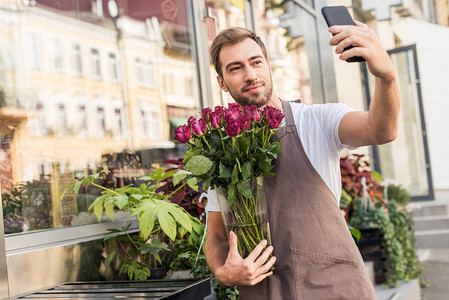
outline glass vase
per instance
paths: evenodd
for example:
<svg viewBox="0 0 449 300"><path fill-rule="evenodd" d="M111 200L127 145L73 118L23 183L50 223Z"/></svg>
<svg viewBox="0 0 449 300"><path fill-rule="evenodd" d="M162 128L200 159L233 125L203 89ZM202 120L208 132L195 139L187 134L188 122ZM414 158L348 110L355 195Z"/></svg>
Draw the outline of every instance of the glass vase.
<svg viewBox="0 0 449 300"><path fill-rule="evenodd" d="M250 197L247 197L238 192L236 194L236 198L230 206L228 200L227 189L222 188L216 189L221 212L224 224L229 238L229 232L232 231L236 234L238 241L238 249L240 254L243 258L247 257L256 246L264 239L271 245L271 240L266 201L264 193L263 176L248 179L250 190Z"/></svg>

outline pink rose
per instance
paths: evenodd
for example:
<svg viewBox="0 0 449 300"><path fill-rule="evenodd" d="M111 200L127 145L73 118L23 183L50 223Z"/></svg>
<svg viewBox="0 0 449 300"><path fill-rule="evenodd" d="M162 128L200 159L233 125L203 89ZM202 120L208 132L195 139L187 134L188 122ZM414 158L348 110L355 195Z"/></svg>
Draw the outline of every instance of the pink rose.
<svg viewBox="0 0 449 300"><path fill-rule="evenodd" d="M212 112L210 118L210 123L213 128L219 128L221 125L222 118L222 114L216 112Z"/></svg>
<svg viewBox="0 0 449 300"><path fill-rule="evenodd" d="M200 123L195 117L191 116L188 120L188 124L190 128L195 135L200 136L204 134L203 126ZM205 120L201 121L204 122L204 121Z"/></svg>
<svg viewBox="0 0 449 300"><path fill-rule="evenodd" d="M273 129L278 128L282 121L284 117L284 116L281 112L281 111L274 107L268 106L266 106L263 111L263 116L265 117L270 128Z"/></svg>
<svg viewBox="0 0 449 300"><path fill-rule="evenodd" d="M235 106L232 108L230 108L224 111L224 118L227 123L231 123L231 122L236 120L240 117L241 113L239 109L238 110Z"/></svg>
<svg viewBox="0 0 449 300"><path fill-rule="evenodd" d="M245 115L247 115L249 118L251 122L258 121L259 121L261 117L259 113L258 109L256 105L252 105L250 106L246 106L244 107Z"/></svg>
<svg viewBox="0 0 449 300"><path fill-rule="evenodd" d="M240 124L240 129L243 130L249 130L251 125L251 123L250 119L248 115L241 115L238 120L238 121Z"/></svg>
<svg viewBox="0 0 449 300"><path fill-rule="evenodd" d="M191 132L189 127L186 125L182 125L175 129L175 135L174 139L182 143L186 143L190 140L191 136Z"/></svg>
<svg viewBox="0 0 449 300"><path fill-rule="evenodd" d="M225 130L228 135L232 137L236 136L240 133L241 127L240 122L236 120L226 124Z"/></svg>
<svg viewBox="0 0 449 300"><path fill-rule="evenodd" d="M212 111L211 110L210 108L204 108L202 111L202 118L206 121L210 120L210 116Z"/></svg>

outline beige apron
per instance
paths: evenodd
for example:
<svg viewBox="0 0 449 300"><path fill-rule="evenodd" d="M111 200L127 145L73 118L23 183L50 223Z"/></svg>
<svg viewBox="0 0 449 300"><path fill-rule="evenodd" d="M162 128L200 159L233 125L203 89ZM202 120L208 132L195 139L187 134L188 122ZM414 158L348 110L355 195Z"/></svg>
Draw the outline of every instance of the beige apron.
<svg viewBox="0 0 449 300"><path fill-rule="evenodd" d="M289 103L282 100L283 109L285 116L286 126L275 132L278 137L285 135L282 140L282 150L276 161L273 172L278 174L272 178L266 178L264 182L267 201L272 241L276 258L274 274L255 286L249 287L240 287L240 299L258 300L269 299L301 300L350 299L376 299L373 287L364 268L364 263L345 222L334 195L307 158L298 135Z"/></svg>

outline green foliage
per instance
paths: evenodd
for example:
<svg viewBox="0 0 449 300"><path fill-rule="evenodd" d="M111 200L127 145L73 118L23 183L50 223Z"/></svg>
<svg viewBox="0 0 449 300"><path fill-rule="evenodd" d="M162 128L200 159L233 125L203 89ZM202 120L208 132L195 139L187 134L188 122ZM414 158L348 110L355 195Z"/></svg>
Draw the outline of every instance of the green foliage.
<svg viewBox="0 0 449 300"><path fill-rule="evenodd" d="M387 192L389 201L393 201L397 203L399 205L403 207L404 207L408 204L410 199L410 195L407 190L402 187L401 185L396 185L390 184L389 186L388 184Z"/></svg>
<svg viewBox="0 0 449 300"><path fill-rule="evenodd" d="M168 254L171 250L169 243L188 235L196 236L200 230L201 224L198 219L194 218L180 206L169 201L172 196L186 186L197 190L197 186L192 174L183 170L177 170L165 171L161 168L138 179L143 183L138 187L128 186L112 189L101 186L96 182L108 171L103 171L97 174L89 176L64 189L61 198L68 189L73 188L77 193L83 184L90 185L102 189L102 194L94 200L89 209L94 211L99 221L104 211L113 220L115 210L129 211L131 215L136 217L139 224L140 233L130 234L128 230L130 225L125 226L119 230L111 228L105 237L105 241L115 241L119 247L117 251L112 251L106 261L112 261L116 256L120 256L120 273L127 275L129 279L143 280L148 278L151 274L150 268L155 268L163 265ZM176 189L168 193L164 193L165 189L158 188L169 179L176 181Z"/></svg>

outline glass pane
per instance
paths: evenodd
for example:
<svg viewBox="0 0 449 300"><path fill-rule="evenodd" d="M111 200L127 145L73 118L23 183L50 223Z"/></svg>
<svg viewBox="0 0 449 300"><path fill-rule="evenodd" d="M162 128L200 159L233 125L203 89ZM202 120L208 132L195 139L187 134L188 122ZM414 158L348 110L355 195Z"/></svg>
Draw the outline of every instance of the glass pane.
<svg viewBox="0 0 449 300"><path fill-rule="evenodd" d="M26 8L27 18L20 17L23 9L7 11L16 22L9 22L0 28L0 84L4 90L0 95L0 178L6 234L93 223L98 222L88 207L100 193L100 189L82 186L79 196L70 191L60 201L61 190L83 177L107 167L112 173L101 182L111 188L134 183L152 167L158 167L164 160L182 157L184 149L172 143L173 129L200 109L196 65L193 55L193 42L192 27L185 0L147 0L117 1L120 15L113 19L108 12L108 0L103 0L101 5L92 5L92 0L62 1L37 0L36 4ZM104 214L102 221L110 221Z"/></svg>
<svg viewBox="0 0 449 300"><path fill-rule="evenodd" d="M207 8L209 8L212 13L213 17L206 19L209 47L210 47L214 38L220 31L230 27L246 27L244 5L244 0L206 0L205 3ZM211 82L213 94L213 106L220 105L226 105L230 102L234 102L229 93L224 93L219 86L216 78L217 74L212 64L211 65Z"/></svg>
<svg viewBox="0 0 449 300"><path fill-rule="evenodd" d="M391 55L396 70L402 102L399 118L399 126L398 137L394 142L384 145L378 147L381 172L384 177L393 179L400 183L410 192L412 196L418 196L427 195L429 190L422 132L419 102L417 91L415 69L412 50L396 53Z"/></svg>
<svg viewBox="0 0 449 300"><path fill-rule="evenodd" d="M321 74L319 64L319 55L315 22L315 18L297 4L291 2L287 5L289 13L292 13L292 18L285 21L281 21L281 26L290 26L300 31L294 33L300 37L292 38L286 35L286 29L279 28L279 18L282 12L279 10L270 10L266 12L261 6L256 10L257 32L264 42L268 51L272 69L274 90L281 99L290 100L300 99L305 103L309 104L316 103L323 103L323 99L321 83Z"/></svg>

